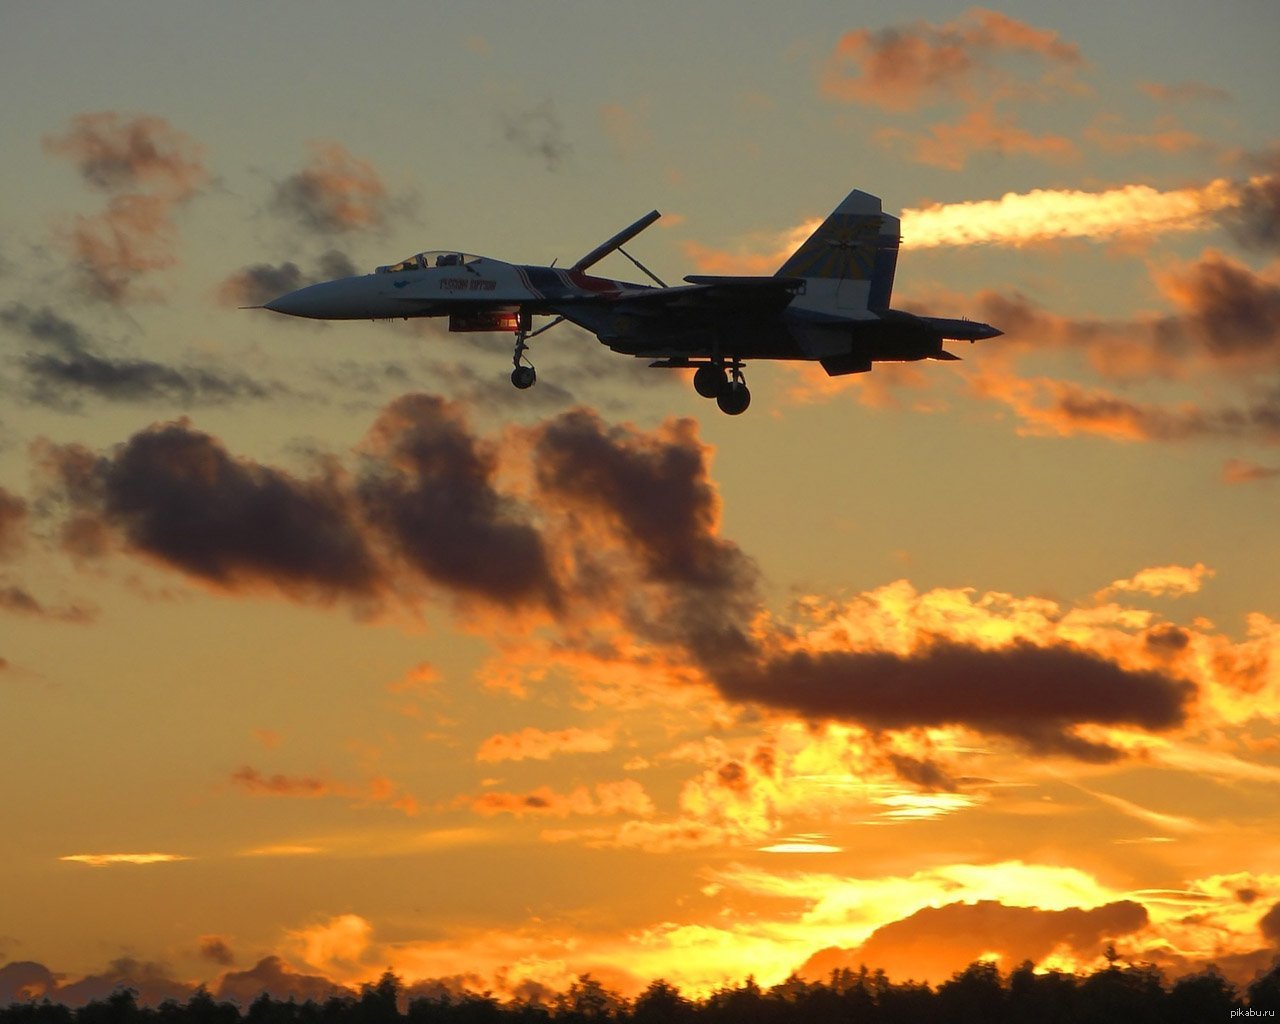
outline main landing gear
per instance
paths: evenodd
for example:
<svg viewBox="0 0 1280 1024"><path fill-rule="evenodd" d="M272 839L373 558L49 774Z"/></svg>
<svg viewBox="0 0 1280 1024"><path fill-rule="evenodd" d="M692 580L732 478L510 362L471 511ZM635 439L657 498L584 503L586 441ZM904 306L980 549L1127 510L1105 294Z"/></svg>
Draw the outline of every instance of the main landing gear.
<svg viewBox="0 0 1280 1024"><path fill-rule="evenodd" d="M693 381L696 392L704 398L715 398L719 409L729 415L738 415L746 411L752 399L743 374L741 361L733 359L727 371L723 362L719 360L699 366L695 372Z"/></svg>

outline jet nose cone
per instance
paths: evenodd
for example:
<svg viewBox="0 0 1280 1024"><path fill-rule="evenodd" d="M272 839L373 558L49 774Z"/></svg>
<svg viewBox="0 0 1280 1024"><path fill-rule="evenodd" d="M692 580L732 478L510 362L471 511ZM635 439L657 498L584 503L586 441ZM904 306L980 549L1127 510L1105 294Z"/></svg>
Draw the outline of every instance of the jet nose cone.
<svg viewBox="0 0 1280 1024"><path fill-rule="evenodd" d="M364 319L384 315L378 307L376 288L370 287L370 278L355 277L317 283L282 295L265 304L265 308L286 315L316 319Z"/></svg>
<svg viewBox="0 0 1280 1024"><path fill-rule="evenodd" d="M264 304L264 308L282 314L294 316L315 316L316 297L312 292L314 285L282 295Z"/></svg>
<svg viewBox="0 0 1280 1024"><path fill-rule="evenodd" d="M272 300L264 304L263 308L279 313L290 315L294 315L292 306L289 301L292 293L288 293Z"/></svg>

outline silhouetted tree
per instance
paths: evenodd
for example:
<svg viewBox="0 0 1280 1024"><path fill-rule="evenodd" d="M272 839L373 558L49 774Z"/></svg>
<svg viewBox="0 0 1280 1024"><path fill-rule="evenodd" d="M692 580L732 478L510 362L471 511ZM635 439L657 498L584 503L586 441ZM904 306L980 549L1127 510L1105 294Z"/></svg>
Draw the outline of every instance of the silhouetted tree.
<svg viewBox="0 0 1280 1024"><path fill-rule="evenodd" d="M685 1024L695 1019L694 1005L680 993L679 989L659 978L650 984L636 1000L632 1009L631 1019L636 1024Z"/></svg>
<svg viewBox="0 0 1280 1024"><path fill-rule="evenodd" d="M1280 957L1277 957L1268 971L1253 981L1247 989L1248 1001L1248 1007L1255 1009L1272 1009L1280 1018Z"/></svg>
<svg viewBox="0 0 1280 1024"><path fill-rule="evenodd" d="M103 1001L94 1000L79 1009L75 1014L77 1024L142 1024L145 1014L137 1005L137 992L130 988L119 988Z"/></svg>
<svg viewBox="0 0 1280 1024"><path fill-rule="evenodd" d="M361 1024L399 1024L401 1017L399 1010L399 997L402 990L402 982L389 968L381 976L376 984L366 984L361 987L361 993L357 1008L356 1020Z"/></svg>
<svg viewBox="0 0 1280 1024"><path fill-rule="evenodd" d="M1028 960L1019 965L1010 975L1008 982L1010 1018L1015 1021L1033 1021L1037 1024L1075 1024L1080 1018L1078 988L1078 979L1074 975L1053 971L1043 974L1035 974L1033 963Z"/></svg>
<svg viewBox="0 0 1280 1024"><path fill-rule="evenodd" d="M1161 972L1153 965L1130 965L1122 970L1110 956L1111 965L1089 976L1081 986L1080 1017L1099 1024L1163 1024L1166 1020L1166 997Z"/></svg>
<svg viewBox="0 0 1280 1024"><path fill-rule="evenodd" d="M955 1024L999 1024L1007 1019L1007 1004L1006 993L1002 986L998 967L992 962L976 961L939 986L936 995L941 1017Z"/></svg>
<svg viewBox="0 0 1280 1024"><path fill-rule="evenodd" d="M240 1013L236 1006L228 1002L216 1002L204 986L200 986L189 998L185 1007L185 1021L189 1024L239 1024Z"/></svg>
<svg viewBox="0 0 1280 1024"><path fill-rule="evenodd" d="M37 1003L31 1002L11 1004L7 1010L0 1010L0 1019L7 1024L73 1024L73 1011L68 1007L58 1003L54 1003L46 998Z"/></svg>
<svg viewBox="0 0 1280 1024"><path fill-rule="evenodd" d="M625 1001L618 995L608 990L589 974L583 974L571 985L570 990L556 1001L555 1019L573 1024L592 1024L618 1020L620 1011L625 1010Z"/></svg>
<svg viewBox="0 0 1280 1024"><path fill-rule="evenodd" d="M1205 1021L1229 1019L1231 1010L1240 1005L1235 988L1211 965L1199 974L1184 977L1175 982L1167 997L1167 1019L1174 1024L1198 1024Z"/></svg>
<svg viewBox="0 0 1280 1024"><path fill-rule="evenodd" d="M994 964L976 961L934 989L915 981L893 982L881 971L838 969L827 982L809 982L794 976L765 992L751 977L738 986L724 986L702 1000L689 1000L667 981L655 981L631 1004L589 975L580 976L565 994L551 995L541 989L504 1004L489 993L477 994L462 987L460 977L414 986L431 994L414 998L402 1014L403 984L390 970L355 995L336 995L321 1003L278 1000L264 993L243 1011L198 989L184 1004L170 999L153 1010L138 1006L136 992L125 988L74 1011L47 999L0 1007L0 1024L507 1024L827 1024L1022 1024L1112 1024L1181 1024L1225 1020L1244 1005L1233 986L1213 968L1180 979L1168 987L1155 966L1127 964L1112 952L1106 967L1085 978L1058 972L1037 974L1031 961L1022 963L1003 979ZM1280 1010L1280 963L1247 987L1249 1008Z"/></svg>

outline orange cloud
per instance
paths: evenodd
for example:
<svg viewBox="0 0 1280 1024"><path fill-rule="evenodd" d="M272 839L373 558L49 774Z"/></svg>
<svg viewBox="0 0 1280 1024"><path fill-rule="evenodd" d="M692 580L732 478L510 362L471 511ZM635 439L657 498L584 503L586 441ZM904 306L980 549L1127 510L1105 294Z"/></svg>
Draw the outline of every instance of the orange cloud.
<svg viewBox="0 0 1280 1024"><path fill-rule="evenodd" d="M1137 88L1151 98L1162 103L1186 103L1202 101L1226 101L1231 99L1231 94L1222 88L1198 81L1191 80L1177 83L1139 82Z"/></svg>
<svg viewBox="0 0 1280 1024"><path fill-rule="evenodd" d="M860 29L843 34L821 71L821 92L825 97L844 102L873 104L892 111L908 111L927 104L972 97L980 86L1009 88L1017 80L1000 65L1005 56L1030 57L1046 66L1050 73L1074 70L1083 63L1078 47L1061 39L1056 31L1038 28L996 11L974 8L946 23L934 24L922 21L878 31Z"/></svg>
<svg viewBox="0 0 1280 1024"><path fill-rule="evenodd" d="M342 232L385 227L394 204L382 179L371 162L357 158L337 141L323 140L310 143L311 159L307 167L277 183L271 208L307 227L319 232Z"/></svg>
<svg viewBox="0 0 1280 1024"><path fill-rule="evenodd" d="M1236 459L1229 459L1223 466L1221 478L1225 483L1234 484L1250 483L1280 476L1280 467L1262 465L1248 460Z"/></svg>
<svg viewBox="0 0 1280 1024"><path fill-rule="evenodd" d="M1243 404L1204 408L1190 399L1171 404L1136 401L1099 388L1088 388L1070 381L1043 377L1021 378L1006 372L989 369L975 374L970 381L974 394L1009 406L1022 421L1019 431L1030 435L1097 435L1115 440L1177 442L1216 437L1249 438L1269 443L1280 442L1280 394L1268 394Z"/></svg>
<svg viewBox="0 0 1280 1024"><path fill-rule="evenodd" d="M122 192L145 188L172 201L187 199L210 179L202 161L202 149L186 134L174 128L164 118L153 116L125 117L119 113L108 111L76 115L66 135L45 137L45 152L70 158L87 182L105 191Z"/></svg>
<svg viewBox="0 0 1280 1024"><path fill-rule="evenodd" d="M1013 115L996 113L993 107L989 104L973 108L958 121L933 124L922 133L896 127L883 127L875 133L875 140L890 147L903 143L916 162L951 170L962 170L972 155L992 153L1007 156L1022 155L1053 162L1065 162L1079 159L1077 146L1065 136L1053 134L1037 135L1018 126ZM904 233L904 241L914 244L914 238Z"/></svg>
<svg viewBox="0 0 1280 1024"><path fill-rule="evenodd" d="M316 924L290 932L288 937L293 947L306 963L331 973L349 971L354 967L358 968L372 944L373 928L369 921L354 913L345 913Z"/></svg>
<svg viewBox="0 0 1280 1024"><path fill-rule="evenodd" d="M1116 592L1138 592L1158 596L1182 596L1198 592L1206 579L1212 578L1217 572L1198 561L1193 567L1173 565L1145 568L1132 577L1116 580L1095 595L1100 600Z"/></svg>
<svg viewBox="0 0 1280 1024"><path fill-rule="evenodd" d="M113 193L103 213L77 216L72 227L64 232L68 246L93 295L117 303L131 295L135 282L144 275L176 265L177 232L172 219L174 207L191 199L210 177L200 161L200 148L160 117L139 117L127 120L112 112L76 116L66 136L45 138L45 151L71 159L91 185Z"/></svg>
<svg viewBox="0 0 1280 1024"><path fill-rule="evenodd" d="M1127 131L1120 127L1121 119L1116 115L1105 115L1098 118L1083 131L1084 138L1106 152L1125 154L1146 149L1167 154L1175 154L1206 146L1207 142L1204 138L1180 126L1176 122L1166 118L1158 121L1153 132Z"/></svg>
<svg viewBox="0 0 1280 1024"><path fill-rule="evenodd" d="M496 734L486 739L477 750L476 759L482 762L533 760L546 760L558 754L585 753L596 753L612 750L614 743L613 730L586 730L575 728L546 731L531 726L514 733Z"/></svg>

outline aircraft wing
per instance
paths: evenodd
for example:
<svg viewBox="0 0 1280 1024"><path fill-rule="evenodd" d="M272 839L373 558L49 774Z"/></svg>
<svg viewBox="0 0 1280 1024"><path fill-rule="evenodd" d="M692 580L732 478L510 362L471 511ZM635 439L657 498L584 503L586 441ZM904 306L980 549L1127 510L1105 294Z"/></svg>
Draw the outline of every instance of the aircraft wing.
<svg viewBox="0 0 1280 1024"><path fill-rule="evenodd" d="M804 280L799 278L691 275L684 278L686 285L651 289L613 300L608 305L611 312L640 317L675 318L722 314L735 316L779 311L787 306L795 295L804 289Z"/></svg>

